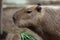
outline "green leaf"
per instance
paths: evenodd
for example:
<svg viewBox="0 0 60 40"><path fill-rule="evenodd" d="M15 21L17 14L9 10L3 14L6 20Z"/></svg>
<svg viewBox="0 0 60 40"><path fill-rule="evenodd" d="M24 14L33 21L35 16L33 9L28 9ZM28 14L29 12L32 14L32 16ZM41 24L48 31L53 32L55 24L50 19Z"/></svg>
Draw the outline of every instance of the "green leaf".
<svg viewBox="0 0 60 40"><path fill-rule="evenodd" d="M32 36L32 35L25 32L21 32L21 39L24 40L38 40Z"/></svg>
<svg viewBox="0 0 60 40"><path fill-rule="evenodd" d="M6 29L2 30L7 33L10 32Z"/></svg>

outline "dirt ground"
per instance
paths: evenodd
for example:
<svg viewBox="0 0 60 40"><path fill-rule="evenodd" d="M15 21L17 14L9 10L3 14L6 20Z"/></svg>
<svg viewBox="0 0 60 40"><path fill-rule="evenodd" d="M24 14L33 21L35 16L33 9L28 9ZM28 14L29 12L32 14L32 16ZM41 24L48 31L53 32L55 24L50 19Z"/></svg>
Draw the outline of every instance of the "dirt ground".
<svg viewBox="0 0 60 40"><path fill-rule="evenodd" d="M13 22L13 18L12 20L13 14L17 11L21 9L19 8L5 8L4 10L3 8L2 20L2 24L3 30L8 30L8 34L6 38L6 40L21 40L21 38L20 34L22 31L26 31L27 33L32 34L37 40L41 40L39 39L44 40L42 38L37 35L37 34L26 28L18 28Z"/></svg>

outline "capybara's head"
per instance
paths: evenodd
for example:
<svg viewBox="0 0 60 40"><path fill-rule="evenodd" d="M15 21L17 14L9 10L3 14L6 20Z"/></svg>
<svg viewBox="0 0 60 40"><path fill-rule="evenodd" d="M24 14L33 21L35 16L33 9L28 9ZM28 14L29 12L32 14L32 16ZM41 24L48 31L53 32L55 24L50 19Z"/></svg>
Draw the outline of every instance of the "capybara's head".
<svg viewBox="0 0 60 40"><path fill-rule="evenodd" d="M24 7L16 12L13 16L13 20L15 24L19 27L29 27L29 26L38 24L38 22L39 22L42 15L41 12L42 8L38 5L31 5Z"/></svg>

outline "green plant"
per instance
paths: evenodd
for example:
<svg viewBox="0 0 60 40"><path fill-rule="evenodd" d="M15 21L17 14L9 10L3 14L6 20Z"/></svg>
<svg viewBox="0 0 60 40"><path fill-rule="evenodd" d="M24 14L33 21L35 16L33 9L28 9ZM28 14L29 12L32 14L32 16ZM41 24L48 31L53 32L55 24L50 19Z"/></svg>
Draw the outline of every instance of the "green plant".
<svg viewBox="0 0 60 40"><path fill-rule="evenodd" d="M25 32L21 32L21 40L38 40L35 38L31 35Z"/></svg>

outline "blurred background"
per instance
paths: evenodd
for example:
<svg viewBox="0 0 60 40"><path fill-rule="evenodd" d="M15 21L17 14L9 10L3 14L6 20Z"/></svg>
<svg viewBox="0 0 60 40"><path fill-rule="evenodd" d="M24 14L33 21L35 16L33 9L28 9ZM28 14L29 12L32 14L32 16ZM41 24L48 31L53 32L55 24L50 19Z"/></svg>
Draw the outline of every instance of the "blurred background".
<svg viewBox="0 0 60 40"><path fill-rule="evenodd" d="M60 1L58 0L3 0L3 8L6 7L18 7L31 4L35 4L40 3L42 5L59 5L60 3Z"/></svg>

